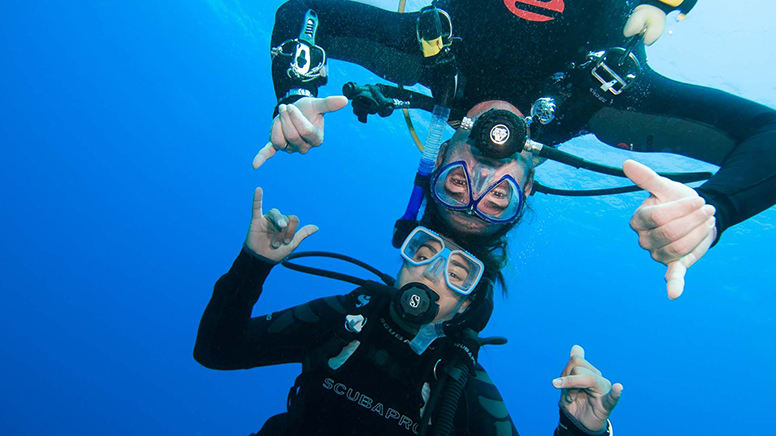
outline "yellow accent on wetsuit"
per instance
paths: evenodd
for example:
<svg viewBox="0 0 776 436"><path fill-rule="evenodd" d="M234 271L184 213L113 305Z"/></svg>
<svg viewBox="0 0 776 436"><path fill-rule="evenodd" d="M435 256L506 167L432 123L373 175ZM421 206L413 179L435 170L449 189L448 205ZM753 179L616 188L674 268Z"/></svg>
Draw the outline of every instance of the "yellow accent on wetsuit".
<svg viewBox="0 0 776 436"><path fill-rule="evenodd" d="M682 4L685 1L683 0L657 0L660 1L662 3L666 4L675 8Z"/></svg>
<svg viewBox="0 0 776 436"><path fill-rule="evenodd" d="M443 48L443 42L441 36L431 41L423 40L420 41L423 54L426 58L432 57L440 53Z"/></svg>

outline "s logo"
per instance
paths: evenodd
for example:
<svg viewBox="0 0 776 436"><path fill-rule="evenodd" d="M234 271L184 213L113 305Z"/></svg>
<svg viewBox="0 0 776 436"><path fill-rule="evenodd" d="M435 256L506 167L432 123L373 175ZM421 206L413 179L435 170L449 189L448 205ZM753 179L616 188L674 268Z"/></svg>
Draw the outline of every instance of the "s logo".
<svg viewBox="0 0 776 436"><path fill-rule="evenodd" d="M544 22L554 20L559 15L563 13L565 9L564 0L504 0L505 5L510 12L518 17L529 21L540 22ZM544 15L538 12L546 13L550 15Z"/></svg>
<svg viewBox="0 0 776 436"><path fill-rule="evenodd" d="M369 304L371 297L367 295L359 295L357 299L358 301L356 305L355 306L356 308L360 308L365 306Z"/></svg>
<svg viewBox="0 0 776 436"><path fill-rule="evenodd" d="M413 308L418 308L418 307L420 304L421 300L419 296L417 295L412 295L410 298L409 305Z"/></svg>

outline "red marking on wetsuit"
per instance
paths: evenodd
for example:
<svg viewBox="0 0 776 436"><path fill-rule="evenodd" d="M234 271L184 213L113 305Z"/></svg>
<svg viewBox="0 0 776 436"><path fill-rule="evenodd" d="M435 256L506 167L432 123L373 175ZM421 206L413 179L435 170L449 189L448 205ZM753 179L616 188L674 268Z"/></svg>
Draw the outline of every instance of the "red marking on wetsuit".
<svg viewBox="0 0 776 436"><path fill-rule="evenodd" d="M518 17L529 21L540 22L550 21L554 19L553 17L540 14L523 10L518 8L518 3L536 7L547 10L562 13L565 9L564 0L504 0L505 5L509 11Z"/></svg>
<svg viewBox="0 0 776 436"><path fill-rule="evenodd" d="M623 142L616 144L616 147L628 150L632 150L632 146L629 144Z"/></svg>

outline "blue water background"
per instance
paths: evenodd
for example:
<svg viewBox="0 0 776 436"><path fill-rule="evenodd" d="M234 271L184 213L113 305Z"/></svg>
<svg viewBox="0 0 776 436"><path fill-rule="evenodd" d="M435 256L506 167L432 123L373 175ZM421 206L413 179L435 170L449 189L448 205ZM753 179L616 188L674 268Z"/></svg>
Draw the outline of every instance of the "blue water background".
<svg viewBox="0 0 776 436"><path fill-rule="evenodd" d="M303 248L335 250L358 256L388 271L398 270L399 256L388 244L393 220L403 211L418 157L399 115L359 125L348 109L326 117L326 143L306 156L279 155L255 172L250 160L266 139L274 100L269 73L269 35L278 1L186 0L113 2L87 1L3 2L0 6L0 141L4 164L0 176L1 219L0 433L7 435L186 435L247 434L283 408L287 391L300 367L293 365L229 372L210 371L195 363L191 354L198 322L215 282L238 252L247 227L253 188L263 186L266 204L320 226L321 231L304 242ZM639 248L627 220L646 195L632 194L606 198L570 199L539 195L530 199L533 212L512 236L512 260L507 272L511 296L499 301L487 333L508 336L509 345L484 349L480 359L500 389L521 435L550 435L556 424L558 394L549 383L565 365L571 344L585 345L588 358L611 379L625 384L624 396L612 417L619 435L675 434L736 435L767 434L772 427L773 363L776 359L773 260L775 210L771 209L725 232L721 242L688 272L685 295L673 302L666 300L662 267ZM706 0L649 51L651 66L670 77L720 88L775 107L773 2ZM346 285L278 269L273 272L255 313L263 313L351 289ZM594 187L601 178L548 165L539 168L539 179L559 186ZM358 67L331 60L331 81L322 93L334 94L346 80L375 81L375 77ZM567 147L587 156L619 165L628 155L585 137ZM664 170L709 168L686 159L638 155L638 159ZM421 130L425 117L415 115Z"/></svg>

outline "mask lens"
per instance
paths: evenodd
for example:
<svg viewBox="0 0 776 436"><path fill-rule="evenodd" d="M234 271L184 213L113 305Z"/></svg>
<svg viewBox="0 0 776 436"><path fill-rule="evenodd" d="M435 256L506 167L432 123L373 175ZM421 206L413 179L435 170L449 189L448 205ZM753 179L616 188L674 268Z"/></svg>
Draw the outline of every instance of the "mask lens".
<svg viewBox="0 0 776 436"><path fill-rule="evenodd" d="M449 207L468 207L471 198L470 189L470 183L467 172L463 164L459 163L443 169L436 178L433 188L435 195L441 203Z"/></svg>
<svg viewBox="0 0 776 436"><path fill-rule="evenodd" d="M482 275L482 265L475 258L461 251L456 250L452 252L448 259L447 268L447 279L448 285L456 291L465 295L467 295L473 291Z"/></svg>
<svg viewBox="0 0 776 436"><path fill-rule="evenodd" d="M413 265L420 265L429 263L440 254L444 246L443 242L439 237L421 230L417 228L410 236L403 245L401 253L403 258Z"/></svg>
<svg viewBox="0 0 776 436"><path fill-rule="evenodd" d="M480 198L477 205L477 211L491 219L508 221L513 219L518 215L522 201L522 197L520 189L515 182L511 178L507 178L494 186L484 193Z"/></svg>

